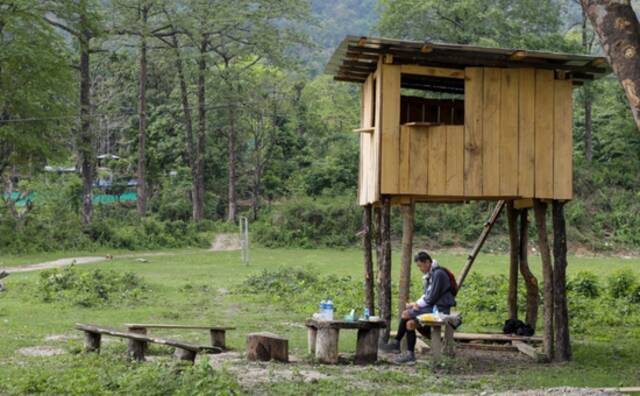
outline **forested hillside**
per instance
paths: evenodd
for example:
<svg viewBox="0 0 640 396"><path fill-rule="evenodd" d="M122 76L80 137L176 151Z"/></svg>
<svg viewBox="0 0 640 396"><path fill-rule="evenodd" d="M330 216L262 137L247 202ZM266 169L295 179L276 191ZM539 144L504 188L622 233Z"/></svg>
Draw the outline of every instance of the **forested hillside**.
<svg viewBox="0 0 640 396"><path fill-rule="evenodd" d="M107 247L124 248L151 248L205 244L203 232L233 228L238 216L249 216L254 238L268 246L347 246L356 244L362 216L355 199L358 160L357 137L350 131L359 124L358 86L335 82L321 72L333 50L345 34L364 35L582 53L600 53L597 40L578 3L553 0L535 1L415 0L315 1L93 0L15 0L0 3L0 169L4 191L0 213L0 249L11 252ZM576 199L566 207L571 243L593 250L640 249L640 139L619 82L612 76L574 90L574 180ZM417 212L416 236L430 245L466 245L479 234L489 203L458 205L419 205Z"/></svg>

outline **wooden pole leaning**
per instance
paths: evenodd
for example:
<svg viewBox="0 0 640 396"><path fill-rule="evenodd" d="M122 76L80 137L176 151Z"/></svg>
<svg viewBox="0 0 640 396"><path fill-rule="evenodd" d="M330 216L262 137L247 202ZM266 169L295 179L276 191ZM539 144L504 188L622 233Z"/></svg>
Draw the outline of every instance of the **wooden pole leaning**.
<svg viewBox="0 0 640 396"><path fill-rule="evenodd" d="M480 236L476 242L470 254L467 259L467 261L460 274L458 278L458 291L461 288L472 266L479 252L487 238L500 213L505 205L505 201L501 199L497 204L493 211L491 216L487 222L485 223L484 228Z"/></svg>

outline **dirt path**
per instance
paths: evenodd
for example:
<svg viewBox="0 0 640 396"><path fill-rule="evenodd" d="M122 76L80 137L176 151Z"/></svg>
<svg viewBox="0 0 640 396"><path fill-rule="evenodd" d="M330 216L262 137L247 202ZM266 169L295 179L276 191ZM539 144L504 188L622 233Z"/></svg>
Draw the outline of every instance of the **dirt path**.
<svg viewBox="0 0 640 396"><path fill-rule="evenodd" d="M175 256L179 253L161 252L147 252L137 254L135 253L112 256L88 256L64 258L40 263L28 264L16 267L3 268L2 270L8 273L17 273L34 271L62 267L70 265L80 265L91 264L113 259L130 258L138 257L171 256ZM212 242L209 251L227 251L240 249L240 242L238 234L217 234Z"/></svg>

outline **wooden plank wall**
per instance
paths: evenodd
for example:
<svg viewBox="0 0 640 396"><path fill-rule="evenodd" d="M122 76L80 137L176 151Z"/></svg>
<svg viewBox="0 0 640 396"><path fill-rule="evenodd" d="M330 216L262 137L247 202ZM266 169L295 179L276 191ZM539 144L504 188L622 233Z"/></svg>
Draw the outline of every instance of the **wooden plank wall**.
<svg viewBox="0 0 640 396"><path fill-rule="evenodd" d="M360 133L360 159L359 182L359 204L363 205L374 202L372 188L377 182L377 178L373 171L373 143L374 135L371 133ZM374 103L373 97L374 91L373 86L374 82L372 73L363 84L361 88L361 113L360 128L366 128L373 127Z"/></svg>
<svg viewBox="0 0 640 396"><path fill-rule="evenodd" d="M465 69L464 125L400 126L400 66L379 64L376 94L376 110L379 122L370 142L371 172L363 171L362 178L373 185L379 171L380 191L368 189L367 202L377 202L380 193L419 198L465 197L470 199L519 197L523 198L572 199L572 82L567 80L555 80L553 71L528 69L470 68ZM365 201L361 193L360 203ZM365 141L361 147L367 149ZM381 139L378 147L376 139Z"/></svg>

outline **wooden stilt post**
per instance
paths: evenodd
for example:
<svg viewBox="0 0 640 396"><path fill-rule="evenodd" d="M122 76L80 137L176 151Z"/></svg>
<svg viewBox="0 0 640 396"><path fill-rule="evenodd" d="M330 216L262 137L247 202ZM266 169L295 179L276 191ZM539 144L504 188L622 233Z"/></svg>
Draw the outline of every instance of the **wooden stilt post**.
<svg viewBox="0 0 640 396"><path fill-rule="evenodd" d="M413 203L409 205L404 205L401 207L403 220L402 249L402 253L399 283L399 298L398 303L399 315L404 309L405 305L408 301L410 297L410 286L412 259L414 224L414 205Z"/></svg>
<svg viewBox="0 0 640 396"><path fill-rule="evenodd" d="M519 240L517 219L518 220L519 211L514 208L513 201L510 201L507 206L508 227L510 240L510 258L509 277L508 300L509 319L515 320L518 319L517 289L518 281L519 255L520 244Z"/></svg>
<svg viewBox="0 0 640 396"><path fill-rule="evenodd" d="M566 230L563 207L565 202L554 200L552 204L553 232L554 241L553 246L554 263L553 276L554 308L555 348L554 360L559 361L569 361L572 355L570 342L566 288L567 247L566 234Z"/></svg>
<svg viewBox="0 0 640 396"><path fill-rule="evenodd" d="M383 196L382 200L380 230L381 256L379 261L378 278L377 276L379 316L386 321L387 325L380 334L380 341L384 343L388 341L390 330L390 326L392 314L391 305L391 247L390 224L390 212L391 208L389 196Z"/></svg>
<svg viewBox="0 0 640 396"><path fill-rule="evenodd" d="M363 234L364 264L365 298L365 306L369 309L370 315L374 315L374 278L372 256L372 240L371 236L372 232L372 204L368 204L363 207Z"/></svg>
<svg viewBox="0 0 640 396"><path fill-rule="evenodd" d="M538 237L538 241L542 265L544 288L543 294L544 302L544 324L543 345L544 353L549 361L553 358L554 344L554 330L553 309L554 305L553 296L553 270L551 262L546 223L546 218L547 204L538 199L534 199L534 207Z"/></svg>
<svg viewBox="0 0 640 396"><path fill-rule="evenodd" d="M520 247L519 251L520 257L520 272L524 279L527 291L526 310L526 323L528 324L534 329L536 328L539 302L539 290L537 278L535 276L530 270L528 262L528 227L529 223L528 218L528 209L525 208L520 211Z"/></svg>
<svg viewBox="0 0 640 396"><path fill-rule="evenodd" d="M467 261L461 272L460 276L458 278L458 291L461 288L467 276L474 261L487 238L489 233L496 221L506 202L502 200L497 202L497 204L489 220L485 223L484 228L480 236L476 242L470 254L467 259Z"/></svg>

